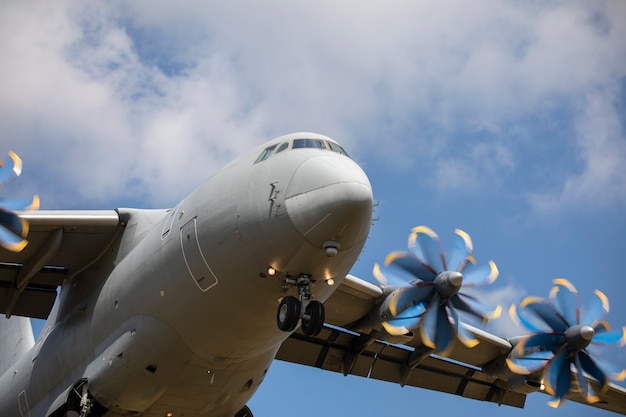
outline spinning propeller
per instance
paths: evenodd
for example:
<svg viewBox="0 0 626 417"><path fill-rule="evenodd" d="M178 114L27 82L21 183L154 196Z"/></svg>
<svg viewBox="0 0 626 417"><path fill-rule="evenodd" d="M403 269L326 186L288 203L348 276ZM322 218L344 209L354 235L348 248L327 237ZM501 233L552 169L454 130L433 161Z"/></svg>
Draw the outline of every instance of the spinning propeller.
<svg viewBox="0 0 626 417"><path fill-rule="evenodd" d="M510 370L520 374L529 374L544 369L544 382L546 389L554 398L550 405L559 406L568 393L578 391L590 403L599 401L596 390L584 376L586 374L597 380L601 394L607 390L610 378L622 381L626 376L626 372L591 356L587 349L590 344L622 345L626 344L626 327L613 332L604 319L609 310L608 298L601 292L597 290L588 309L582 314L577 289L566 279L555 279L553 288L550 294L551 302L538 297L528 297L521 302L519 310L512 306L510 312L513 319L518 320L534 333L524 339L515 347L507 361ZM551 331L545 331L529 320L529 311L550 327ZM571 371L572 367L577 370L573 376Z"/></svg>
<svg viewBox="0 0 626 417"><path fill-rule="evenodd" d="M21 218L12 211L17 210L36 210L39 206L39 199L36 194L32 199L26 200L4 199L0 199L0 246L8 250L15 252L19 252L27 245L28 225L27 221ZM22 160L14 153L9 151L7 160L0 160L0 188L6 185L21 174L22 166Z"/></svg>
<svg viewBox="0 0 626 417"><path fill-rule="evenodd" d="M457 309L485 321L500 315L501 307L489 308L481 305L473 296L465 293L464 289L485 285L494 282L498 275L498 271L493 260L483 266L476 266L472 254L473 248L470 236L462 230L456 230L454 245L446 254L443 250L437 234L427 227L420 226L413 228L409 240L409 252L394 252L388 255L383 266L375 264L373 274L382 285L391 285L397 289L388 297L388 311L382 325L387 332L392 335L408 334L411 330L419 328L423 343L441 355L448 354L456 337L469 348L478 344L478 340L460 324Z"/></svg>

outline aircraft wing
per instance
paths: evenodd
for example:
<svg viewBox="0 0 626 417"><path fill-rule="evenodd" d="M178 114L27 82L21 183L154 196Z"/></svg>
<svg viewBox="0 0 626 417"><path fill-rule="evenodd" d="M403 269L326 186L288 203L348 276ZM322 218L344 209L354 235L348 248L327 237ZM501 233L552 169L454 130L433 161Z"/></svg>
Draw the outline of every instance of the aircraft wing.
<svg viewBox="0 0 626 417"><path fill-rule="evenodd" d="M19 214L27 220L30 228L28 236L29 243L23 251L16 253L0 248L0 312L8 317L14 315L45 319L49 314L57 295L57 288L64 280L72 277L85 269L98 259L111 244L123 226L117 211L32 211Z"/></svg>
<svg viewBox="0 0 626 417"><path fill-rule="evenodd" d="M619 414L626 415L626 389L611 383L605 393L600 395L600 401L596 403L590 404L586 402L583 397L577 394L570 394L566 397L569 400L614 412ZM588 378L586 378L595 388L598 392L600 388L596 382Z"/></svg>
<svg viewBox="0 0 626 417"><path fill-rule="evenodd" d="M406 345L391 344L380 340L372 340L350 330L351 325L369 313L383 293L379 287L349 275L326 303L326 326L318 336L310 337L298 331L282 344L276 359L317 367L322 369L439 391L479 400L523 408L526 395L510 391L505 383L484 373L479 366L510 350L511 346L507 341L479 331L477 336L489 342L479 344L475 349L482 345L482 352L469 352L468 348L458 349L453 360L425 353L418 339Z"/></svg>
<svg viewBox="0 0 626 417"><path fill-rule="evenodd" d="M496 364L502 364L512 349L511 343L507 340L470 326L465 327L481 342L471 349L458 342L448 357L444 358L431 354L422 343L418 331L413 339L403 344L393 344L350 330L379 303L384 295L380 287L349 275L326 302L326 326L317 337L306 336L299 330L283 343L277 355L277 359L311 366L322 369L439 391L474 399L523 408L527 393L540 391L539 386L522 388L517 391L512 390L509 383L484 370ZM607 392L600 396L600 403L588 404L579 394L570 395L568 399L588 405L626 415L626 390L611 383Z"/></svg>
<svg viewBox="0 0 626 417"><path fill-rule="evenodd" d="M326 323L351 330L352 326L369 313L383 295L382 288L348 274L341 285L325 303L326 309ZM466 326L481 343L471 349L460 343L456 344L450 356L455 360L474 366L481 367L500 357L507 356L512 347L508 341L471 326ZM419 333L406 345L413 348L421 348L423 345Z"/></svg>

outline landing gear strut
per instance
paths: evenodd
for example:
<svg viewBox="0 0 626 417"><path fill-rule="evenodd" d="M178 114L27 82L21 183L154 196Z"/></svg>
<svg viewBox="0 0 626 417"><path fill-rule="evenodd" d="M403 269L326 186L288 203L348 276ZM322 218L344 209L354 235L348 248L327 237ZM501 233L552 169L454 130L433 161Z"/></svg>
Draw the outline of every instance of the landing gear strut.
<svg viewBox="0 0 626 417"><path fill-rule="evenodd" d="M96 401L94 400L89 391L87 379L80 379L71 388L68 394L66 402L49 416L53 417L100 417L106 414L108 410Z"/></svg>
<svg viewBox="0 0 626 417"><path fill-rule="evenodd" d="M299 320L302 319L302 331L309 336L316 336L322 330L325 318L325 311L324 306L321 302L314 300L310 300L313 295L311 289L314 282L309 275L302 274L296 278L289 277L285 280L287 284L297 286L299 297L289 296L284 297L279 306L277 316L277 324L280 330L290 332L296 329Z"/></svg>

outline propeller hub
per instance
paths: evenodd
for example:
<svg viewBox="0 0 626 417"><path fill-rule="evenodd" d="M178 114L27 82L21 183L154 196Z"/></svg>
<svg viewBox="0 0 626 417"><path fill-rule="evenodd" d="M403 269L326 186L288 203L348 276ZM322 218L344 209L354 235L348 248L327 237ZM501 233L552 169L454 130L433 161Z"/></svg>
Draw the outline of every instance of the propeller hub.
<svg viewBox="0 0 626 417"><path fill-rule="evenodd" d="M588 341L592 340L595 333L594 329L592 327L588 326L583 326L580 330L580 334L583 339Z"/></svg>
<svg viewBox="0 0 626 417"><path fill-rule="evenodd" d="M454 271L444 271L437 276L434 281L436 290L442 298L449 298L457 294L462 285L463 281L463 276L460 272Z"/></svg>
<svg viewBox="0 0 626 417"><path fill-rule="evenodd" d="M565 338L567 343L571 349L576 350L581 350L587 347L591 342L595 334L595 330L589 326L577 325L571 327L565 331Z"/></svg>

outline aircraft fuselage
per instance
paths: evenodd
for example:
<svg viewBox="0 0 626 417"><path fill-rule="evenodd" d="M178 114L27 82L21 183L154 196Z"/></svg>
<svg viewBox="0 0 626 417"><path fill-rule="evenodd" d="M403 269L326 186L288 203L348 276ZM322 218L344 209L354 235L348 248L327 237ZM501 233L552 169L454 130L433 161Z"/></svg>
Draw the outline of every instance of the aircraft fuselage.
<svg viewBox="0 0 626 417"><path fill-rule="evenodd" d="M372 209L372 191L365 173L330 139L316 134L295 134L276 139L250 152L216 173L171 210L118 209L126 228L95 264L63 284L56 304L33 351L0 378L0 386L12 387L0 397L0 416L46 416L63 406L72 393L86 387L90 396L113 415L178 416L233 416L248 401L263 380L280 345L291 334L278 329L275 316L282 297L299 295L294 280L303 276L315 281L313 300L324 302L354 265L368 235ZM311 139L323 147L293 145L297 139Z"/></svg>

